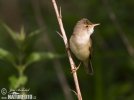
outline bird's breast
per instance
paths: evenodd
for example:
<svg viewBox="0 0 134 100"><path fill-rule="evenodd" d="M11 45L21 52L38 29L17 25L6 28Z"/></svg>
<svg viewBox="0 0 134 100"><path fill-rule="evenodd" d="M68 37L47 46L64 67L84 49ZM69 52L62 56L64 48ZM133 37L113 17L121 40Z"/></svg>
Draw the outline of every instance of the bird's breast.
<svg viewBox="0 0 134 100"><path fill-rule="evenodd" d="M75 36L77 35L71 37L70 42L70 47L72 51L78 59L83 61L84 60L88 58L90 53L89 48L91 46L90 43L90 38L88 34L87 35L77 36L79 35Z"/></svg>
<svg viewBox="0 0 134 100"><path fill-rule="evenodd" d="M76 43L80 45L84 45L88 43L90 38L88 34L82 34L84 35L76 36Z"/></svg>

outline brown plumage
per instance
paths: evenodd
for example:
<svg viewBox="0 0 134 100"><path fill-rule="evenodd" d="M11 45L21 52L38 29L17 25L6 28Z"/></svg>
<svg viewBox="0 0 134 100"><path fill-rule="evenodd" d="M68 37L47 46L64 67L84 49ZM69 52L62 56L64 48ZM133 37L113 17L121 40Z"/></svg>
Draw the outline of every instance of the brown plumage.
<svg viewBox="0 0 134 100"><path fill-rule="evenodd" d="M96 26L100 24L95 24L91 23L88 19L84 18L82 19L75 24L77 25L75 25L73 33L70 39L70 48L73 53L76 57L78 59L83 62L84 65L86 69L86 72L90 74L93 74L93 70L91 60L92 45L92 41L90 37L94 30L94 26Z"/></svg>

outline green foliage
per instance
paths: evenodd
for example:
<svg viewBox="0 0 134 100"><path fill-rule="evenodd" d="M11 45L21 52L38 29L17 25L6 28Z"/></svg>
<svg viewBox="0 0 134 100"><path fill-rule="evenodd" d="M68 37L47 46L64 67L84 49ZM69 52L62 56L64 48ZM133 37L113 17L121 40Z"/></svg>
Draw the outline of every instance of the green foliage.
<svg viewBox="0 0 134 100"><path fill-rule="evenodd" d="M27 65L40 61L42 61L45 60L43 61L48 60L52 60L53 59L63 57L60 55L49 52L44 53L46 52L43 53L39 52L34 52L30 54L27 58L28 58L26 62L27 62L26 65Z"/></svg>
<svg viewBox="0 0 134 100"><path fill-rule="evenodd" d="M20 33L15 32L11 29L5 24L3 24L3 26L9 34L14 41L16 45L19 48L16 48L16 50L18 53L17 58L16 55L2 48L0 48L0 59L8 62L11 63L18 72L18 77L15 76L17 75L13 75L9 77L10 87L12 89L16 89L22 87L24 87L26 84L28 80L27 76L25 75L24 74L25 71L30 64L41 61L51 60L56 58L60 58L61 56L57 54L55 54L51 52L36 52L30 51L30 55L29 53L27 54L26 52L30 45L29 43L31 43L28 41L32 41L32 37L33 38L38 35L39 35L39 33L43 30L37 30L27 35L26 34L24 30L24 27L21 28ZM24 48L25 47L27 48Z"/></svg>
<svg viewBox="0 0 134 100"><path fill-rule="evenodd" d="M15 58L13 54L12 56L12 53L2 48L0 48L0 59L6 61L7 61L13 64L15 63Z"/></svg>
<svg viewBox="0 0 134 100"><path fill-rule="evenodd" d="M14 75L13 75L9 77L10 87L9 85L10 88L15 90L16 89L17 89L22 86L26 86L25 85L27 82L28 81L27 76L23 75L19 77L17 77Z"/></svg>

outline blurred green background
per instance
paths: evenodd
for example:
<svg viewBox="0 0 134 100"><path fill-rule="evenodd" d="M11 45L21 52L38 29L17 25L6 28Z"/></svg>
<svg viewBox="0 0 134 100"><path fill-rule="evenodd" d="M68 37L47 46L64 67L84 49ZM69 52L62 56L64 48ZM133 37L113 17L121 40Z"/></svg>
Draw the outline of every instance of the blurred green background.
<svg viewBox="0 0 134 100"><path fill-rule="evenodd" d="M56 30L60 32L59 28L51 0L0 0L0 89L5 88L8 90L11 88L23 88L30 89L29 93L35 95L38 100L77 100L75 93L71 90L75 90L73 78L71 73L70 68L69 62L67 57L64 44L62 39L56 32ZM65 29L68 39L72 33L75 23L83 17L88 18L91 22L96 23L101 23L101 25L96 28L94 34L92 35L93 41L93 57L92 61L94 69L94 75L92 76L86 74L82 65L78 71L78 76L83 97L83 100L134 100L134 33L133 35L134 27L134 0L56 0L59 7L61 6L62 12L62 16ZM23 67L26 66L27 62L31 62L27 66L23 72L22 71ZM79 62L74 58L78 66ZM31 33L34 36L30 36ZM2 96L1 92L0 96Z"/></svg>

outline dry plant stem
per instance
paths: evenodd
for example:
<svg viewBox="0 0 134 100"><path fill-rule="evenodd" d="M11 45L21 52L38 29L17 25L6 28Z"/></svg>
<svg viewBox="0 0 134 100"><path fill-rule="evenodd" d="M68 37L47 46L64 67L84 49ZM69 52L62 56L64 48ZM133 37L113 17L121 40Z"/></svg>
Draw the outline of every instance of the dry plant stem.
<svg viewBox="0 0 134 100"><path fill-rule="evenodd" d="M71 69L76 69L75 63L74 62L71 56L71 54L69 50L69 46L65 31L63 26L61 14L61 9L60 11L60 15L59 13L57 5L55 0L52 0L52 1L56 14L60 29L62 34L63 40L65 44L66 49L70 63L71 67ZM75 84L77 94L78 100L82 100L82 97L79 85L77 74L76 70L73 74L73 76Z"/></svg>

